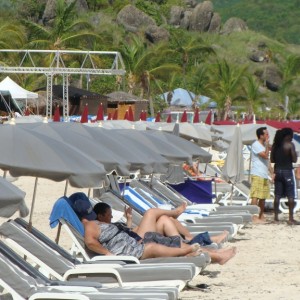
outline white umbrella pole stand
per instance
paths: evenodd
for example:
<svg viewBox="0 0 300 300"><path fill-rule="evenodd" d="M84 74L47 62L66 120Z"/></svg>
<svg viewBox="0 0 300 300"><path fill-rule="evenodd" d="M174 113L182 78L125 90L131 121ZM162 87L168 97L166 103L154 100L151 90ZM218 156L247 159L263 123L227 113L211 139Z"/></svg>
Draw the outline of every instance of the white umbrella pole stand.
<svg viewBox="0 0 300 300"><path fill-rule="evenodd" d="M34 189L32 201L30 213L28 225L27 230L30 231L31 231L32 227L32 222L33 212L36 196L37 185L38 181L38 177L36 177L35 180Z"/></svg>

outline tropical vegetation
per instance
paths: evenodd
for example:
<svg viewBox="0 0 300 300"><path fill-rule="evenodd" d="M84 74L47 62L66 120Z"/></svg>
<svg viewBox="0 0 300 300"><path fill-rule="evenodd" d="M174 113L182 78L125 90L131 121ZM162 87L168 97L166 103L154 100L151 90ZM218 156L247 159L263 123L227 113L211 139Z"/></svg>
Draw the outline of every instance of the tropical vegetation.
<svg viewBox="0 0 300 300"><path fill-rule="evenodd" d="M250 29L260 30L267 35L252 30L236 32L226 36L215 33L205 33L193 32L169 26L166 22L172 5L185 5L185 1L177 0L135 1L123 0L86 0L89 8L88 13L78 14L76 8L76 1L57 0L54 20L41 23L46 1L22 0L12 0L1 3L0 36L0 48L5 49L38 49L117 50L122 54L127 73L123 79L104 76L92 77L88 87L93 91L105 94L121 89L150 100L149 112L153 115L164 108L166 104L157 96L167 91L180 87L187 89L198 95L210 96L217 104L219 119L229 118L231 108L235 107L238 112L254 113L259 117L264 118L281 116L295 118L300 115L299 86L300 46L287 44L286 40L277 35L279 40L270 38L273 31L252 26L250 15L245 18ZM114 21L119 11L127 4L132 4L152 17L158 25L164 26L170 33L169 42L150 43L141 32L133 34L128 32ZM263 2L273 6L279 5L279 1L235 1L213 0L215 10L221 13L223 19L229 18L228 9L234 7L233 16L243 17L242 11L237 15L242 4L248 3L244 13L249 13L251 7L256 7ZM265 74L269 65L275 65L280 72L282 83L277 91L270 91L266 86ZM47 84L45 76L22 74L17 79L31 89L36 89ZM256 63L249 59L252 50L259 48L260 43L264 45L263 51L269 55L268 62ZM0 64L9 64L16 57L1 55ZM286 7L294 7L293 11L296 15L297 0L285 1ZM78 76L77 80L82 87L87 79ZM46 64L44 56L39 63ZM69 62L76 67L78 61ZM271 17L269 12L265 17ZM10 18L14 18L13 24Z"/></svg>

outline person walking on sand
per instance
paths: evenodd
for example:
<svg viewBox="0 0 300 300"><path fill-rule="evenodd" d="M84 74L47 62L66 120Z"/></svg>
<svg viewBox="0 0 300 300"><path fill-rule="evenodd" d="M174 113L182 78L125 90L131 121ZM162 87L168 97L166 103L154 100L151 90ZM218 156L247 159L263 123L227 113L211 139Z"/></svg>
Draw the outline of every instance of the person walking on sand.
<svg viewBox="0 0 300 300"><path fill-rule="evenodd" d="M251 161L251 183L250 196L252 205L258 205L260 208L260 212L258 218L253 221L259 223L265 223L264 209L265 205L265 199L270 198L269 173L269 135L267 127L261 127L256 130L257 139L252 145L251 152L252 150Z"/></svg>
<svg viewBox="0 0 300 300"><path fill-rule="evenodd" d="M286 197L288 198L289 210L289 216L288 225L300 225L300 222L295 220L293 215L294 211L294 207L295 203L294 200L297 194L296 187L295 175L293 169L293 163L297 163L297 154L295 150L295 146L292 141L293 137L293 130L290 128L284 128L277 131L275 135L274 140L272 147L271 154L271 162L275 164L274 167L275 176L274 179L275 188L274 209L274 220L279 221L278 217L279 211L279 207L280 199Z"/></svg>

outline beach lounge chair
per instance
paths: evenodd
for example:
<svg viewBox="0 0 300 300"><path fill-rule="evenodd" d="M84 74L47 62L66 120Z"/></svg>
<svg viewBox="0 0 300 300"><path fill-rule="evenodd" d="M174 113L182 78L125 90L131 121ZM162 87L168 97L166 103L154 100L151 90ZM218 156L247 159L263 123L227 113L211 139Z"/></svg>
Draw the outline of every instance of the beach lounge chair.
<svg viewBox="0 0 300 300"><path fill-rule="evenodd" d="M66 201L65 197L64 197L57 200L52 210L50 217L50 224L53 228L61 223L62 228L68 233L72 240L74 245L73 251L75 251L77 256L79 254L84 261L99 260L105 260L115 258L116 260L120 260L131 261L132 263L145 264L161 264L161 263L172 266L179 264L179 265L184 264L188 265L192 264L195 268L193 272L194 276L198 274L204 268L210 263L210 257L206 254L202 253L201 255L194 257L169 257L157 258L145 259L140 262L137 258L133 257L123 256L113 256L95 255L95 253L92 253L86 249L84 242L83 233L84 229L82 224L79 220L75 213L69 205L65 205ZM73 214L72 217L68 218L69 214ZM66 208L69 212L65 214ZM62 209L63 206L65 209Z"/></svg>
<svg viewBox="0 0 300 300"><path fill-rule="evenodd" d="M65 282L50 280L38 271L21 257L15 253L0 240L0 285L1 289L0 296L1 299L6 299L23 300L27 299L31 300L36 299L76 299L80 300L95 299L152 299L153 297L157 299L170 299L168 292L160 291L146 290L137 292L118 288L108 289L103 288L100 283L90 281L86 282L79 281L73 282Z"/></svg>
<svg viewBox="0 0 300 300"><path fill-rule="evenodd" d="M192 279L192 275L188 266L182 266L179 268L164 266L160 266L159 272L156 266L148 265L144 267L131 265L132 266L122 266L115 264L101 264L97 263L89 264L84 263L76 264L59 255L56 251L44 244L25 229L12 220L4 223L0 227L0 232L5 238L5 243L17 252L26 257L36 265L43 273L48 275L47 277L65 281L73 280L77 278L96 281L100 281L105 287L115 286L132 288L134 286L152 287L163 286L177 289L179 291ZM168 273L172 270L172 275Z"/></svg>
<svg viewBox="0 0 300 300"><path fill-rule="evenodd" d="M190 201L182 195L173 189L171 186L163 184L162 182L155 178L153 178L151 182L151 188L156 191L162 196L170 202L180 204L184 201L188 203L188 208L198 209L197 208L203 209L203 206L210 211L210 215L213 214L214 216L218 214L222 214L223 216L232 214L231 215L239 213L242 217L244 223L252 222L252 215L259 213L259 208L254 205L241 206L237 205L231 206L221 206L214 203L210 204L195 204Z"/></svg>
<svg viewBox="0 0 300 300"><path fill-rule="evenodd" d="M230 222L220 222L218 218L205 218L196 221L198 223L192 223L182 222L185 227L186 225L193 235L195 235L206 230L211 228L208 226L220 225L219 226L223 225L227 226L230 232L236 233L237 229L236 225ZM113 191L109 190L104 193L99 197L93 199L95 202L100 201L104 202L108 204L115 210L120 211L124 211L124 206L130 206L130 203L126 201L126 199L117 194ZM142 211L138 211L136 207L132 205L133 224L136 225L140 223L143 213ZM221 234L225 227L220 227L219 232L216 228L212 228L214 230L208 232L211 235ZM243 224L243 221L241 217L231 217L238 223ZM200 222L205 219L205 222ZM207 219L211 221L207 222ZM220 219L223 221L225 219Z"/></svg>

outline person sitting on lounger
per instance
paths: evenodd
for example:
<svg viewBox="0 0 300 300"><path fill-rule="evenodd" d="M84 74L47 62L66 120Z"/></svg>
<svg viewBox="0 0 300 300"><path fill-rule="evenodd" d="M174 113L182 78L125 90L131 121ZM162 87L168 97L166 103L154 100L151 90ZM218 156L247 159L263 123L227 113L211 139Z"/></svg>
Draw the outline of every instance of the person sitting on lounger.
<svg viewBox="0 0 300 300"><path fill-rule="evenodd" d="M165 236L175 236L179 235L183 238L185 242L191 244L197 242L202 246L206 246L215 243L219 244L227 240L228 234L230 234L226 230L221 234L214 236L209 236L208 232L200 233L195 237L189 232L187 228L182 225L177 219L163 215L156 219L156 213L157 209L149 209L147 213L143 216L143 220L147 220L146 224L152 223L150 224L155 226L148 227L148 232L151 231L159 233ZM98 221L107 223L111 223L113 217L111 208L108 204L103 202L98 202L94 207L94 212L96 213ZM124 211L124 215L127 221L127 227L141 238L145 239L145 230L143 230L144 226L137 226L132 228L132 207L125 207Z"/></svg>
<svg viewBox="0 0 300 300"><path fill-rule="evenodd" d="M78 200L74 204L74 210L81 220L84 226L85 232L84 240L87 247L93 252L106 255L129 255L134 256L140 259L162 257L195 256L201 254L200 246L198 243L191 245L186 244L179 248L173 247L167 247L167 246L154 243L149 243L145 244L142 240L138 241L129 235L125 231L119 230L117 226L111 223L101 222L96 219L96 215L88 201ZM160 217L164 214L176 218L185 210L185 206L183 205L171 211L167 211L159 210Z"/></svg>
<svg viewBox="0 0 300 300"><path fill-rule="evenodd" d="M153 241L148 244L146 235L150 232L157 232L168 237L184 236L184 238L188 240L187 243L182 240L179 246L184 249L189 246L188 241L193 242L193 237L190 233L176 218L187 208L185 203L173 210L164 210L157 208L151 208L145 213L139 225L132 230L139 238L137 243L142 244L151 245L155 248ZM101 243L106 249L103 254L110 253L109 248L119 247L114 244L118 244L120 237L116 237L115 241L110 239L112 235L110 230L115 229L115 225L111 223L112 215L112 209L108 204L100 202L95 205L94 210L97 216L97 219L104 228L108 237L108 241L103 237ZM221 264L223 264L233 257L236 252L236 248L219 249L216 250L203 248L202 251L206 251L210 254L212 261ZM132 217L131 212L131 208L125 208L125 214L128 220L127 224L130 228ZM224 231L224 233L212 239L215 242L219 243L227 237L228 232ZM167 252L161 256L174 256ZM173 248L167 247L163 251L168 251ZM115 250L111 250L113 254L118 254ZM89 249L95 251L87 244L86 244ZM96 239L94 238L92 246L93 247ZM101 235L98 231L96 236ZM90 236L87 240L91 242ZM135 235L131 238L136 239ZM152 251L149 255L153 255ZM159 257L157 256L149 256L152 257ZM104 231L103 236L106 235ZM158 244L160 241L156 241ZM160 247L162 245L156 245Z"/></svg>

